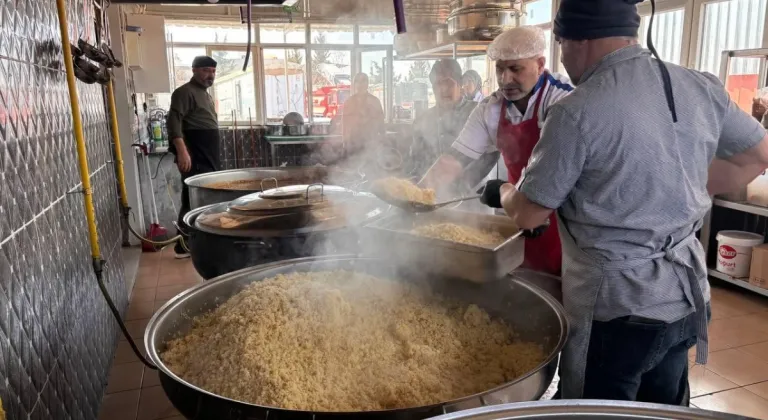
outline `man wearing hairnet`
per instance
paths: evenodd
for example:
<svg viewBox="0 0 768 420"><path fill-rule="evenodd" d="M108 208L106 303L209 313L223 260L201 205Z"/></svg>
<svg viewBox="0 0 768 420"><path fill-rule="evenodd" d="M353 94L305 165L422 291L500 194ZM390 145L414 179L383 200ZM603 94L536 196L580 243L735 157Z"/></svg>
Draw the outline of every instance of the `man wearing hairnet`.
<svg viewBox="0 0 768 420"><path fill-rule="evenodd" d="M487 174L497 162L499 151L503 159L509 181L514 183L518 181L535 145L539 140L540 130L550 107L573 89L566 77L546 71L545 49L546 43L543 31L536 27L517 27L504 32L495 39L488 48L488 57L496 62L496 73L499 89L477 106L450 150L443 154L424 178L421 185L438 187L466 174L468 168ZM559 275L561 270L561 249L555 221L553 214L550 228L544 231L540 237L526 240L524 267L552 274ZM499 203L486 203L498 207ZM502 183L494 179L491 183Z"/></svg>
<svg viewBox="0 0 768 420"><path fill-rule="evenodd" d="M563 252L562 294L571 329L560 363L561 398L629 400L680 405L689 405L688 350L696 344L696 363L706 363L708 346L709 287L703 248L695 235L711 205L710 195L743 187L768 167L768 137L760 123L736 106L716 76L662 62L648 37L649 51L640 46L637 37L641 20L636 8L637 0L562 0L552 29L561 47L563 64L577 88L550 109L541 136L519 185L503 184L494 191L486 188L487 199L499 202L520 228L536 227L557 213ZM653 14L647 32L653 34Z"/></svg>
<svg viewBox="0 0 768 420"><path fill-rule="evenodd" d="M461 89L462 71L458 62L453 59L444 59L436 62L432 67L429 77L437 105L427 110L413 122L413 141L410 152L412 175L419 177L423 176L437 157L449 149L458 136L468 117L477 104L464 98Z"/></svg>

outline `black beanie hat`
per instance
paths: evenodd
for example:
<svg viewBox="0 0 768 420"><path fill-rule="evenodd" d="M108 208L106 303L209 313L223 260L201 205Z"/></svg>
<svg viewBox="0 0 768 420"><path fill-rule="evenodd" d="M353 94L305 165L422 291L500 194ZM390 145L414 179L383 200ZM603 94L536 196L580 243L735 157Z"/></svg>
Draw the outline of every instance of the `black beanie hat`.
<svg viewBox="0 0 768 420"><path fill-rule="evenodd" d="M553 32L557 37L569 40L589 40L612 37L637 37L641 19L637 11L636 5L644 0L562 0L554 22Z"/></svg>
<svg viewBox="0 0 768 420"><path fill-rule="evenodd" d="M198 56L194 58L192 64L192 68L201 68L210 67L217 68L217 62L212 58L208 56Z"/></svg>

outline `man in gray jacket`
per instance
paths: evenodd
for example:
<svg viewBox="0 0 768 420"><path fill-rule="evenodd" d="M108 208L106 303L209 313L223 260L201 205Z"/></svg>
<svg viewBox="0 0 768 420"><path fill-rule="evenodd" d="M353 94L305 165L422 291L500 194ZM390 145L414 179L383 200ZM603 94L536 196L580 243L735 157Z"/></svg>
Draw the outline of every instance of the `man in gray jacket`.
<svg viewBox="0 0 768 420"><path fill-rule="evenodd" d="M171 98L171 104L167 119L168 134L172 142L170 146L171 152L175 154L177 163L182 179L182 189L181 204L177 224L183 227L183 217L190 209L189 192L184 180L195 175L220 170L218 119L214 102L207 89L211 87L215 79L217 62L210 57L200 56L195 58L192 64L193 76L191 80L174 91ZM178 241L175 248L177 258L186 258L190 256Z"/></svg>

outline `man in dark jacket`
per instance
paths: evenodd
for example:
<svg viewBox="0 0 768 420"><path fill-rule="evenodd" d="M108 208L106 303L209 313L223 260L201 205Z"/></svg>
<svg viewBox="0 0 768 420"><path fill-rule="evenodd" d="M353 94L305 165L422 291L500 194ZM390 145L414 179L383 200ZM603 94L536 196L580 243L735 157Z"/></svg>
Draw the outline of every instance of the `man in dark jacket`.
<svg viewBox="0 0 768 420"><path fill-rule="evenodd" d="M191 80L174 91L171 98L171 104L167 120L168 133L171 140L171 150L176 156L176 162L182 177L182 189L181 206L179 210L178 225L183 227L183 217L190 209L189 192L184 180L192 176L219 170L220 163L219 154L219 140L218 119L213 99L206 90L214 84L217 62L208 56L198 56L192 61L193 75ZM179 242L175 246L176 258L186 258L190 256Z"/></svg>

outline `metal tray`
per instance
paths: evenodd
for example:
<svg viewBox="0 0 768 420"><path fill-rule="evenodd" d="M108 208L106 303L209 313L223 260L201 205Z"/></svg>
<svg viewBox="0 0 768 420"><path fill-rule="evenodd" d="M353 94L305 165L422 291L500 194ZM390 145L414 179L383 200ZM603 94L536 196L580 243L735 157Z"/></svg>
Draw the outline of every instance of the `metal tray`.
<svg viewBox="0 0 768 420"><path fill-rule="evenodd" d="M502 278L522 264L524 256L524 238L521 231L508 217L475 213L446 209L442 209L431 213L415 214L397 211L363 227L361 237L362 254L391 260L395 264L404 269L430 274L436 274L481 283L498 280ZM420 236L409 232L415 227L429 223L448 222L466 226L497 231L507 240L494 248L470 245Z"/></svg>

